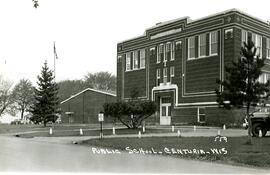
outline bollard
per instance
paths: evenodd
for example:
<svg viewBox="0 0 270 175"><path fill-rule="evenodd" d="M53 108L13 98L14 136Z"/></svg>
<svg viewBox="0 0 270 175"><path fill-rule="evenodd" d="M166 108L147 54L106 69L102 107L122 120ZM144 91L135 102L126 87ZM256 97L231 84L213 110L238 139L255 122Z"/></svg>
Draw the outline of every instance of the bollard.
<svg viewBox="0 0 270 175"><path fill-rule="evenodd" d="M141 131L139 131L138 134L138 138L141 138Z"/></svg>
<svg viewBox="0 0 270 175"><path fill-rule="evenodd" d="M83 135L83 131L80 127L80 135Z"/></svg>
<svg viewBox="0 0 270 175"><path fill-rule="evenodd" d="M181 137L181 133L179 129L177 132L177 136L180 137Z"/></svg>
<svg viewBox="0 0 270 175"><path fill-rule="evenodd" d="M262 132L263 131L259 130L259 137L262 137Z"/></svg>
<svg viewBox="0 0 270 175"><path fill-rule="evenodd" d="M218 134L216 135L220 136L221 135L220 130L218 130Z"/></svg>
<svg viewBox="0 0 270 175"><path fill-rule="evenodd" d="M113 127L112 131L113 129L113 135L115 135L115 127Z"/></svg>
<svg viewBox="0 0 270 175"><path fill-rule="evenodd" d="M194 133L196 130L196 126L194 124Z"/></svg>
<svg viewBox="0 0 270 175"><path fill-rule="evenodd" d="M143 134L145 131L145 126L143 124Z"/></svg>
<svg viewBox="0 0 270 175"><path fill-rule="evenodd" d="M224 123L223 128L223 130L226 130L226 125Z"/></svg>
<svg viewBox="0 0 270 175"><path fill-rule="evenodd" d="M174 128L175 129L173 125L172 127L172 132L174 132Z"/></svg>
<svg viewBox="0 0 270 175"><path fill-rule="evenodd" d="M53 133L52 128L49 129L49 134L52 135Z"/></svg>

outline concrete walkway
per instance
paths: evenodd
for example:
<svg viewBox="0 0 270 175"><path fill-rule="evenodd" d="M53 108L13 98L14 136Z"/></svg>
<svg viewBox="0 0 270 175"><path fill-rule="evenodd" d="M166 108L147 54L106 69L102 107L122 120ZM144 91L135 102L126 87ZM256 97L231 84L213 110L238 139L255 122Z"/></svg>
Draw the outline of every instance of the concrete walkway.
<svg viewBox="0 0 270 175"><path fill-rule="evenodd" d="M181 137L217 137L219 131L222 136L229 137L236 137L247 136L247 131L242 129L227 129L225 130L213 128L211 129L198 129L194 130L190 128L184 128L178 129L176 127L174 132L160 133L145 133L145 134L141 132L141 136L142 138L147 137L178 137L178 135L177 131L179 130L181 135ZM63 137L42 137L26 138L35 141L43 142L58 143L70 144L71 143L77 143L86 140L99 138L99 136L67 136ZM124 138L122 137L129 138L138 138L138 134L129 134L117 135L117 128L116 130L116 135L104 135L103 137L104 139L109 138Z"/></svg>

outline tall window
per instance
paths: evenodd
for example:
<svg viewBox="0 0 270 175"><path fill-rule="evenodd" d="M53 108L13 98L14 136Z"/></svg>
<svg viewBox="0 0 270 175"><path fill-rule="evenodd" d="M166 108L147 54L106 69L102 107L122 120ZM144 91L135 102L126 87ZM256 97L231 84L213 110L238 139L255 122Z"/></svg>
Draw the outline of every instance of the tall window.
<svg viewBox="0 0 270 175"><path fill-rule="evenodd" d="M207 56L206 55L206 34L201 34L199 37L199 57Z"/></svg>
<svg viewBox="0 0 270 175"><path fill-rule="evenodd" d="M262 58L262 36L256 34L252 34L252 41L253 41L256 48L257 48L256 53L257 56L258 54L259 58Z"/></svg>
<svg viewBox="0 0 270 175"><path fill-rule="evenodd" d="M267 58L270 59L270 39L267 39L267 49L266 47L267 53Z"/></svg>
<svg viewBox="0 0 270 175"><path fill-rule="evenodd" d="M175 74L174 67L175 66L170 67L170 82L172 82L172 78L173 78Z"/></svg>
<svg viewBox="0 0 270 175"><path fill-rule="evenodd" d="M244 44L245 41L247 44L248 38L248 32L244 30L242 30L241 44L243 48Z"/></svg>
<svg viewBox="0 0 270 175"><path fill-rule="evenodd" d="M138 63L139 57L138 59L139 55L138 51L134 51L136 52L132 52L135 53L135 56L133 56L133 70L139 69L138 68Z"/></svg>
<svg viewBox="0 0 270 175"><path fill-rule="evenodd" d="M217 31L214 31L210 33L210 55L216 55L218 50L218 40Z"/></svg>
<svg viewBox="0 0 270 175"><path fill-rule="evenodd" d="M160 83L160 69L157 69L156 71L156 75L157 85L158 87Z"/></svg>
<svg viewBox="0 0 270 175"><path fill-rule="evenodd" d="M170 60L174 60L174 47L173 43L170 42L166 44L166 55L164 59L164 61Z"/></svg>
<svg viewBox="0 0 270 175"><path fill-rule="evenodd" d="M126 54L126 71L130 71L131 69L131 52L130 52Z"/></svg>
<svg viewBox="0 0 270 175"><path fill-rule="evenodd" d="M167 83L167 68L163 68L163 83Z"/></svg>
<svg viewBox="0 0 270 175"><path fill-rule="evenodd" d="M164 60L165 61L172 59L171 58L171 43L167 43L166 46L166 54Z"/></svg>
<svg viewBox="0 0 270 175"><path fill-rule="evenodd" d="M192 59L195 58L195 37L189 37L188 40L188 59Z"/></svg>
<svg viewBox="0 0 270 175"><path fill-rule="evenodd" d="M145 68L145 49L141 49L140 52L140 68Z"/></svg>
<svg viewBox="0 0 270 175"><path fill-rule="evenodd" d="M158 52L157 59L157 63L160 63L162 59L163 61L164 57L164 45L162 44L161 43L158 47Z"/></svg>

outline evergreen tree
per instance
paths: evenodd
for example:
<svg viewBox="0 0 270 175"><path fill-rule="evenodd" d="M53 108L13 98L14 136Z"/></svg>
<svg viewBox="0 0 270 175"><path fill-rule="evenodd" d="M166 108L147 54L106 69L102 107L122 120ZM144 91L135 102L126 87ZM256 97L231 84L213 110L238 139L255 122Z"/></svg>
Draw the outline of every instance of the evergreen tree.
<svg viewBox="0 0 270 175"><path fill-rule="evenodd" d="M221 85L224 90L222 91L216 90L217 98L217 102L224 107L228 109L235 107L239 108L246 107L246 114L249 126L248 130L248 134L251 142L252 131L252 125L250 117L250 108L257 105L258 103L262 102L261 100L268 97L269 87L269 81L266 83L262 83L258 81L259 77L262 73L262 68L264 65L265 58L259 58L256 47L249 36L248 43L244 42L244 47L241 48L240 56L237 61L232 61L232 65L225 67L226 75L224 81L218 80L217 83Z"/></svg>
<svg viewBox="0 0 270 175"><path fill-rule="evenodd" d="M54 82L54 78L53 73L48 67L46 62L45 62L43 67L42 68L41 75L37 77L38 79L38 88L35 88L35 101L33 106L32 107L31 112L33 115L31 119L34 123L36 123L43 122L44 126L50 121L55 122L59 113L60 113L59 107L58 90L57 84Z"/></svg>

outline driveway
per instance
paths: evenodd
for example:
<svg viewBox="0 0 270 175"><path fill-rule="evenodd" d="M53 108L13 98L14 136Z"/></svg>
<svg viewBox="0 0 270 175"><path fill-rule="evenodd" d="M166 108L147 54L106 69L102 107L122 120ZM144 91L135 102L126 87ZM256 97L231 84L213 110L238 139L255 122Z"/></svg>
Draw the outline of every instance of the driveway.
<svg viewBox="0 0 270 175"><path fill-rule="evenodd" d="M213 173L248 174L269 173L269 170L233 166L206 162L197 161L161 156L129 154L126 152L120 152L120 154L94 154L91 147L72 144L70 142L75 138L64 138L70 143L64 142L51 142L47 140L16 138L17 137L0 136L0 163L0 171L9 172L79 172L94 172L117 173L195 173L206 174ZM57 140L57 137L52 139Z"/></svg>

